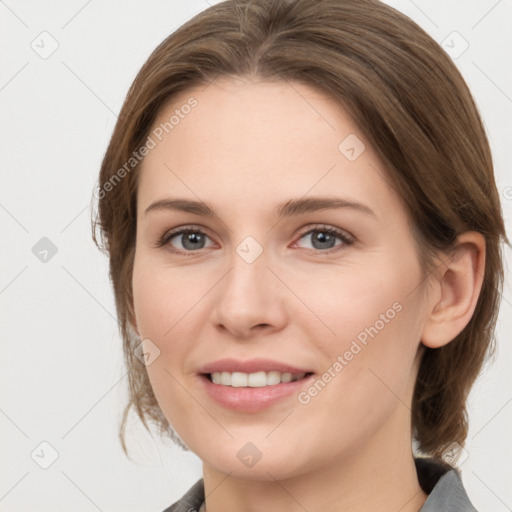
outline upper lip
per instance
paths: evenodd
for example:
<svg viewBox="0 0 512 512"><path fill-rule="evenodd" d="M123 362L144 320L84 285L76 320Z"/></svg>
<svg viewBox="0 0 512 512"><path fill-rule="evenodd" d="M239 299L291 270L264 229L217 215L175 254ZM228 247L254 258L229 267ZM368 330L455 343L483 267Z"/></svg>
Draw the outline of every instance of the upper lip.
<svg viewBox="0 0 512 512"><path fill-rule="evenodd" d="M257 358L246 360L240 360L225 358L207 364L201 367L198 373L207 374L224 371L232 373L234 372L249 373L247 374L263 371L267 372L272 371L277 371L283 373L299 374L302 373L312 373L309 369L300 368L284 363L278 361L261 358Z"/></svg>

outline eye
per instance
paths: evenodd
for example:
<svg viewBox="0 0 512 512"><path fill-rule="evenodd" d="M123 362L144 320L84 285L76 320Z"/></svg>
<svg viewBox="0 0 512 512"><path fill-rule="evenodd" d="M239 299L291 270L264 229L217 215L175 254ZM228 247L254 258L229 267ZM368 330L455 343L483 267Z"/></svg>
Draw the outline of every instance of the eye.
<svg viewBox="0 0 512 512"><path fill-rule="evenodd" d="M168 246L169 251L177 253L193 253L214 246L213 242L207 234L199 228L189 226L164 233L158 241L156 245L158 247ZM307 244L303 248L311 250L314 252L329 252L336 247L342 248L350 245L355 241L350 236L340 229L330 226L318 225L300 236L299 241L304 240ZM307 245L309 240L309 248Z"/></svg>
<svg viewBox="0 0 512 512"><path fill-rule="evenodd" d="M353 243L353 239L344 232L331 226L315 226L315 228L300 236L299 240L304 240L309 241L310 246L304 248L324 252L339 246L348 246Z"/></svg>
<svg viewBox="0 0 512 512"><path fill-rule="evenodd" d="M167 244L171 246L170 250L173 252L193 252L202 249L207 248L211 246L211 240L203 231L197 228L188 227L165 233L157 243L157 247L161 247ZM210 245L208 245L208 241L210 241Z"/></svg>

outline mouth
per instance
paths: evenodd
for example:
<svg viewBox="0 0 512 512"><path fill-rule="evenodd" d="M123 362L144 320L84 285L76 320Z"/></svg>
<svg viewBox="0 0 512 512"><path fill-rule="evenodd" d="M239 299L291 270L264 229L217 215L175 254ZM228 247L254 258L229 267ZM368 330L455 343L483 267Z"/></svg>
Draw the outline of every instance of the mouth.
<svg viewBox="0 0 512 512"><path fill-rule="evenodd" d="M297 373L274 371L261 371L250 373L221 371L203 374L202 375L212 383L217 385L238 388L260 388L293 382L305 379L312 375L312 372L303 372Z"/></svg>
<svg viewBox="0 0 512 512"><path fill-rule="evenodd" d="M311 384L314 373L308 367L293 366L287 362L262 358L256 358L243 360L239 359L225 358L207 364L198 369L198 376L206 395L216 403L225 408L245 413L262 411L276 404L281 403L298 395L302 389Z"/></svg>
<svg viewBox="0 0 512 512"><path fill-rule="evenodd" d="M288 406L298 402L293 399L306 387L312 383L314 373L305 368L294 367L282 362L263 359L255 359L243 361L229 359L225 359L207 365L201 368L198 374L206 395L216 403L224 408L243 413L255 413L262 412L280 403L287 403L286 400L293 400Z"/></svg>

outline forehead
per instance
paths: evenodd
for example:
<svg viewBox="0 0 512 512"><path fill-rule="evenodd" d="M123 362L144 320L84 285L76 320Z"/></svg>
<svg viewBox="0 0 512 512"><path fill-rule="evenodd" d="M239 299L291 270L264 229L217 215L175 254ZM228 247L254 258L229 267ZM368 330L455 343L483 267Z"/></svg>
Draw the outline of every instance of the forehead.
<svg viewBox="0 0 512 512"><path fill-rule="evenodd" d="M337 154L336 140L340 134L335 134L343 123L343 130L354 131L356 126L348 120L344 111L330 98L304 84L285 82L270 82L236 78L221 77L208 85L202 85L184 92L170 100L160 111L152 128L164 127L174 113L179 115L181 111L189 111L186 105L195 102L196 106L187 114L183 114L169 133L168 142L176 149L184 140L188 143L194 139L198 155L203 147L219 156L226 155L232 160L238 158L247 160L245 167L249 166L248 156L258 157L254 164L261 164L266 154L271 152L274 158L284 153L290 162L299 154L310 154L316 149L327 150L331 141L330 154ZM176 156L194 158L195 153L174 152Z"/></svg>
<svg viewBox="0 0 512 512"><path fill-rule="evenodd" d="M310 193L342 195L372 202L378 210L380 204L399 201L383 177L386 172L374 151L352 119L338 103L321 92L304 84L293 82L268 82L234 78L220 78L208 85L203 85L181 92L161 108L150 132L156 144L145 158L141 170L139 193L141 207L167 193L195 199L216 200L228 197L246 206L260 204L267 199L273 203Z"/></svg>

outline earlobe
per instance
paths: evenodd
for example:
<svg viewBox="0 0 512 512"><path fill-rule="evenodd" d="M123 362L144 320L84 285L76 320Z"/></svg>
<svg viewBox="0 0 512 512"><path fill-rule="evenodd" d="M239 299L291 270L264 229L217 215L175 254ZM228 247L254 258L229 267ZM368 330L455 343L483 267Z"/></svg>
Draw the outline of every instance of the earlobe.
<svg viewBox="0 0 512 512"><path fill-rule="evenodd" d="M447 344L455 338L468 324L474 312L482 286L485 267L485 238L481 233L470 231L462 234L458 237L454 251L447 257L442 257L440 265L440 271L434 285L438 292L435 298L428 305L429 310L421 337L423 345L432 348L438 348Z"/></svg>

